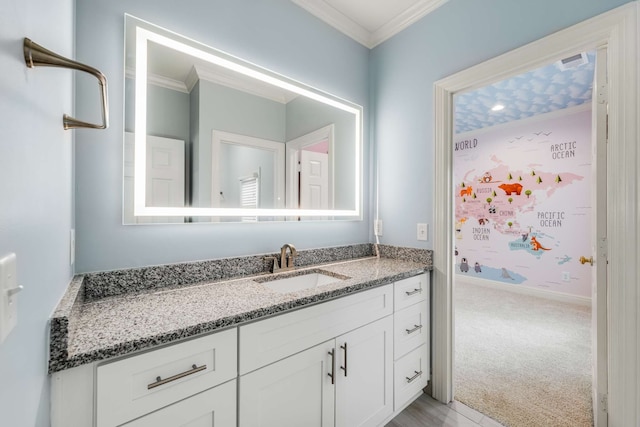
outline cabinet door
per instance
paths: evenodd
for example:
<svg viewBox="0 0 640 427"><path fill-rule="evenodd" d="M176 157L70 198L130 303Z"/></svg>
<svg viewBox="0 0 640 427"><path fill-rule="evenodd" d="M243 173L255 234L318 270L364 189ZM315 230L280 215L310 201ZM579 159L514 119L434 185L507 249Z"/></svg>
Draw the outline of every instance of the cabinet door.
<svg viewBox="0 0 640 427"><path fill-rule="evenodd" d="M330 375L333 366L331 353L335 341L331 340L240 377L239 427L331 427L334 423L334 388Z"/></svg>
<svg viewBox="0 0 640 427"><path fill-rule="evenodd" d="M355 330L336 339L336 349L339 356L337 360L336 397L336 427L352 427L377 426L393 413L393 316L388 316Z"/></svg>
<svg viewBox="0 0 640 427"><path fill-rule="evenodd" d="M123 425L123 427L230 427L236 427L236 379L162 409Z"/></svg>

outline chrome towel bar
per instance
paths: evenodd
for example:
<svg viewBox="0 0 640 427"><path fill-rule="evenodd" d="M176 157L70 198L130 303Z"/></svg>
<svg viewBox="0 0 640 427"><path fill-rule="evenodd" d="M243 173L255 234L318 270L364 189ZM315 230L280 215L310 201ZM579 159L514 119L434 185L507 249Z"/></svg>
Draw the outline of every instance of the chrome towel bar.
<svg viewBox="0 0 640 427"><path fill-rule="evenodd" d="M91 123L74 118L66 114L63 117L63 123L64 129L81 128L106 129L108 124L107 80L103 73L92 67L61 56L42 47L28 38L24 38L23 49L25 61L28 68L32 68L38 66L48 66L66 68L82 71L90 74L94 76L98 79L101 89L102 107L102 124L97 124Z"/></svg>

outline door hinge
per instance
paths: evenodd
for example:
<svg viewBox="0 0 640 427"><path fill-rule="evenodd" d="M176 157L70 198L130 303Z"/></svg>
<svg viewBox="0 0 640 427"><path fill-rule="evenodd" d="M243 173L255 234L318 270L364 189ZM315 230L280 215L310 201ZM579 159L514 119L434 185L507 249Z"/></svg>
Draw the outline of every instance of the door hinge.
<svg viewBox="0 0 640 427"><path fill-rule="evenodd" d="M601 405L601 410L606 413L608 412L608 394L599 393L599 398Z"/></svg>
<svg viewBox="0 0 640 427"><path fill-rule="evenodd" d="M598 238L598 245L597 249L598 251L598 255L603 258L606 262L607 265L608 263L608 245L607 238L605 237L600 237L602 238Z"/></svg>

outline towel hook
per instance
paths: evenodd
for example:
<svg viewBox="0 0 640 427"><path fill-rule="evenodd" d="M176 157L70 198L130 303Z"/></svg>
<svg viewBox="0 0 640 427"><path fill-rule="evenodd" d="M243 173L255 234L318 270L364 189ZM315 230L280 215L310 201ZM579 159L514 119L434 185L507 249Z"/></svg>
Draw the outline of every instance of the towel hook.
<svg viewBox="0 0 640 427"><path fill-rule="evenodd" d="M63 117L63 125L65 130L75 128L107 129L108 125L107 80L103 73L96 69L87 65L68 59L46 49L28 38L24 38L23 48L25 61L28 68L32 68L38 66L47 66L67 68L82 71L91 74L97 78L101 87L102 107L102 124L97 124L91 123L74 118L66 114Z"/></svg>

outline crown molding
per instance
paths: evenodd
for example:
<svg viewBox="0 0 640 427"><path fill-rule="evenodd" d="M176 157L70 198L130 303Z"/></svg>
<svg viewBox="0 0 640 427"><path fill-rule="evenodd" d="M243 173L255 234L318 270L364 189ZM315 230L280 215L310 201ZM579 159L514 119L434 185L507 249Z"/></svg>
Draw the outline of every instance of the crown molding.
<svg viewBox="0 0 640 427"><path fill-rule="evenodd" d="M290 0L315 16L353 39L366 47L370 48L371 33L363 27L352 20L342 13L323 1L311 0Z"/></svg>
<svg viewBox="0 0 640 427"><path fill-rule="evenodd" d="M370 49L392 37L426 15L439 7L449 0L421 0L403 12L398 15L374 32L371 32L325 2L316 0L290 0L318 18Z"/></svg>
<svg viewBox="0 0 640 427"><path fill-rule="evenodd" d="M371 34L369 47L370 49L382 43L408 27L447 2L449 0L423 0L418 2L400 14Z"/></svg>
<svg viewBox="0 0 640 427"><path fill-rule="evenodd" d="M249 79L241 81L235 78L215 73L205 68L200 67L196 65L191 70L186 80L186 86L190 92L199 79L218 84L250 94L271 100L282 104L286 104L297 97L297 95L274 87L275 86L266 85L259 81L254 79Z"/></svg>
<svg viewBox="0 0 640 427"><path fill-rule="evenodd" d="M164 76L157 75L152 73L148 73L147 78L147 83L153 85L166 88L172 90L185 93L189 93L191 88L190 88L183 82L179 80L172 79ZM135 79L135 73L134 69L128 67L125 73L125 77L129 79Z"/></svg>

